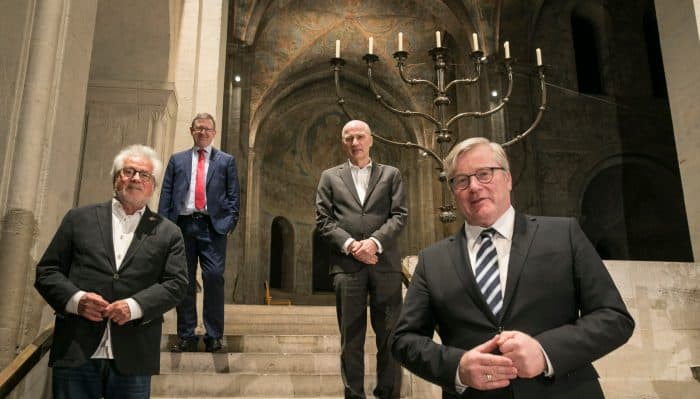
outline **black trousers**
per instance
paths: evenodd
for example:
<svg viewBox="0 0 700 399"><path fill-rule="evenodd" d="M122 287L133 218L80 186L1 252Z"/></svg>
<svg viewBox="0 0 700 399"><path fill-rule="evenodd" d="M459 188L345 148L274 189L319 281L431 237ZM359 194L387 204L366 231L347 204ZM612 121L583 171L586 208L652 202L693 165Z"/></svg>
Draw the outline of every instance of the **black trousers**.
<svg viewBox="0 0 700 399"><path fill-rule="evenodd" d="M341 371L346 399L365 399L364 384L364 351L366 328L368 295L372 327L376 334L377 358L377 384L373 392L375 397L384 399L399 398L401 386L401 366L393 359L390 349L390 339L402 305L402 280L400 272L378 273L373 266L368 265L356 273L335 273L333 280L336 297L336 309L341 338Z"/></svg>

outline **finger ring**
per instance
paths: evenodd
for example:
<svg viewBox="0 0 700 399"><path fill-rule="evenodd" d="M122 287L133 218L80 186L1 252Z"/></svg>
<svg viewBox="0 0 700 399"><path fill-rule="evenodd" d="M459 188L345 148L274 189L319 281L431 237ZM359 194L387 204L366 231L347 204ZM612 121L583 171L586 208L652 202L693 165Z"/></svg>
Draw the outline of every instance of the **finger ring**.
<svg viewBox="0 0 700 399"><path fill-rule="evenodd" d="M490 382L492 380L492 376L491 374L487 374L485 375L487 380L488 381Z"/></svg>

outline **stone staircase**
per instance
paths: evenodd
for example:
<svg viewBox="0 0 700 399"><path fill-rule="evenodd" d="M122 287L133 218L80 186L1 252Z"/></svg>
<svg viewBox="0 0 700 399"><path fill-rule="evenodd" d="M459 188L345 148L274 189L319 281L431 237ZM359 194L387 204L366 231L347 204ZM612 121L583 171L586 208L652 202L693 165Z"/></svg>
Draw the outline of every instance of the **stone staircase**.
<svg viewBox="0 0 700 399"><path fill-rule="evenodd" d="M340 343L334 306L292 306L226 305L224 353L171 353L168 349L176 340L175 315L173 311L166 315L161 358L161 374L152 378L152 399L183 398L197 399L212 398L268 398L272 399L313 398L343 398L343 388L339 365L339 355ZM369 321L365 348L366 392L370 398L375 382L375 362L376 348ZM411 398L412 376L405 371L401 391L402 397Z"/></svg>

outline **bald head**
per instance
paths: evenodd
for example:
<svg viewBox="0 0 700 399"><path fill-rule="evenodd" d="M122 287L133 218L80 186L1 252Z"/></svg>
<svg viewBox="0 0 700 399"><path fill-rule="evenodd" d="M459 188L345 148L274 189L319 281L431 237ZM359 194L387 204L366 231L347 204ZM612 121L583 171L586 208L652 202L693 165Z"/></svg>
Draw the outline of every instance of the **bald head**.
<svg viewBox="0 0 700 399"><path fill-rule="evenodd" d="M371 132L368 124L363 121L357 120L352 120L345 124L342 130L341 137L342 143L351 163L360 167L363 167L369 163L370 159L369 151L373 143Z"/></svg>
<svg viewBox="0 0 700 399"><path fill-rule="evenodd" d="M341 132L341 136L345 136L346 132L351 130L356 131L361 130L366 132L367 134L371 135L371 131L369 126L366 122L359 120L351 120L345 124Z"/></svg>

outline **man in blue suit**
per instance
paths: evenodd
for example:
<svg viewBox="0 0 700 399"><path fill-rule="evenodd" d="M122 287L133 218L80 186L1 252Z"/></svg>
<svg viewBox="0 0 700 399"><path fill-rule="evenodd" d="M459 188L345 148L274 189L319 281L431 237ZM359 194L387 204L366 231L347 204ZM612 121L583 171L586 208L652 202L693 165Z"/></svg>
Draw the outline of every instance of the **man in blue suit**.
<svg viewBox="0 0 700 399"><path fill-rule="evenodd" d="M195 302L196 292L195 274L198 261L202 269L203 291L203 316L206 332L204 339L206 352L215 352L222 349L222 342L224 318L224 274L227 234L233 231L239 218L240 193L235 160L233 156L213 147L212 143L216 134L214 117L207 113L200 113L194 117L190 129L194 144L193 148L174 154L167 165L161 192L158 210L160 214L177 223L183 233L187 258L189 283L187 295L177 307L177 331L179 340L172 348L173 352L196 351L199 339L195 334L197 318Z"/></svg>

